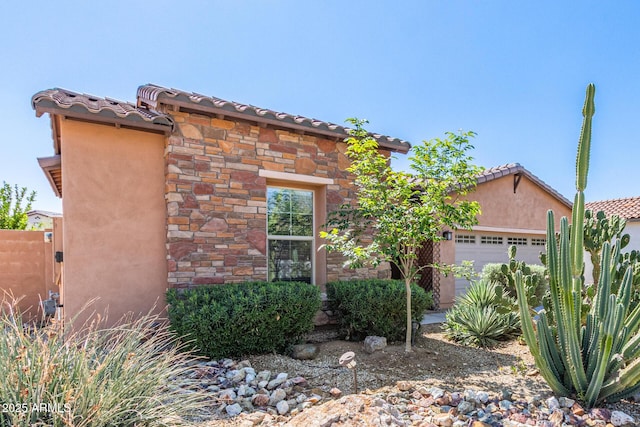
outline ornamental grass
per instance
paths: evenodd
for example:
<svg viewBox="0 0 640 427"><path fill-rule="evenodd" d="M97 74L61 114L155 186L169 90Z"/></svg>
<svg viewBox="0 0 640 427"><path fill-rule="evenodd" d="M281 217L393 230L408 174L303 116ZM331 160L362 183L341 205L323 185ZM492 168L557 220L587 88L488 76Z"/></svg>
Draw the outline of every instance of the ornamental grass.
<svg viewBox="0 0 640 427"><path fill-rule="evenodd" d="M4 332L0 341L0 426L144 426L170 426L187 425L204 404L204 396L197 388L195 380L188 379L188 369L193 356L184 350L158 316L151 314L137 318L125 317L112 327L106 327L105 318L97 315L90 316L93 320L75 328L54 321L42 327L34 327L24 323L14 301L4 301L0 315L0 324Z"/></svg>

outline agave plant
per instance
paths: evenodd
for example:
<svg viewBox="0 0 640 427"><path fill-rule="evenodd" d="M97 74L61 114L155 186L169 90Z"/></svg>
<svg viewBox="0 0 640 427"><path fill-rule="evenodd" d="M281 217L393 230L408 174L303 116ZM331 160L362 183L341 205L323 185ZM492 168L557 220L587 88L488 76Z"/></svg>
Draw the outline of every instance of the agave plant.
<svg viewBox="0 0 640 427"><path fill-rule="evenodd" d="M548 211L546 259L549 275L552 317L543 310L534 324L525 296L524 278L522 272L516 271L516 288L524 338L544 379L555 393L562 396L575 396L591 407L604 401L614 401L631 395L640 390L640 306L630 310L632 286L633 266L627 267L617 292L612 292L612 272L616 266L615 258L621 249L604 242L600 262L602 269L593 301L583 323L581 314L584 282L583 274L585 245L583 224L585 217L584 191L587 183L591 137L591 122L595 111L594 102L595 86L591 83L587 88L583 114L583 123L579 142L576 169L576 194L572 212L572 227L565 216L560 221L560 233L556 240L554 212Z"/></svg>
<svg viewBox="0 0 640 427"><path fill-rule="evenodd" d="M513 311L516 305L513 299L505 295L501 286L486 280L482 280L473 284L464 295L457 300L455 305L448 311L444 325L445 335L450 339L465 345L477 347L493 347L500 341L504 341L514 337L520 332L519 315Z"/></svg>

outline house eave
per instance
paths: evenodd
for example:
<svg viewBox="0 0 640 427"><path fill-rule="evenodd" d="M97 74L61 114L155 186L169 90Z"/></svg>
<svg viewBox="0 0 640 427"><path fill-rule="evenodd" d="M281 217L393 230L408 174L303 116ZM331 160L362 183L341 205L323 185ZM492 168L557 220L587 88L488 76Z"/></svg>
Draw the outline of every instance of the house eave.
<svg viewBox="0 0 640 427"><path fill-rule="evenodd" d="M54 155L56 156L37 158L38 162L53 190L55 195L60 198L62 198L62 188L61 155Z"/></svg>
<svg viewBox="0 0 640 427"><path fill-rule="evenodd" d="M220 118L229 117L238 120L248 121L263 127L269 126L341 141L349 136L349 129L343 126L310 118L283 113L257 107L224 100L194 93L189 93L178 90L166 88L154 85L146 85L138 88L137 107L163 110L162 105L170 106L174 110L199 113ZM409 142L398 139L374 133L370 134L378 143L380 147L388 150L405 154L412 148Z"/></svg>

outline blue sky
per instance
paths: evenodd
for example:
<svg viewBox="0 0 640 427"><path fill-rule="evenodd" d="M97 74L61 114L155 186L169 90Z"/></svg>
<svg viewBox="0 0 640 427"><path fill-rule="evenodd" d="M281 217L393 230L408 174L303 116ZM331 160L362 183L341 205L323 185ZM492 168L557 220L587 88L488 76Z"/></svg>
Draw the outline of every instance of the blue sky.
<svg viewBox="0 0 640 427"><path fill-rule="evenodd" d="M137 1L108 1L3 2L0 6L0 37L2 48L0 120L2 124L0 179L38 191L35 209L62 211L35 158L53 155L48 117L36 118L29 101L35 92L55 87L134 102L137 86L152 83L337 123L349 117L368 118L370 130L417 143L460 129L477 131L473 154L478 164L486 168L516 161L572 200L574 192L574 162L586 84L593 82L597 87L591 167L586 197L588 201L640 195L638 185L640 89L640 3L632 1L601 2L589 1L405 1L401 2L367 1Z"/></svg>

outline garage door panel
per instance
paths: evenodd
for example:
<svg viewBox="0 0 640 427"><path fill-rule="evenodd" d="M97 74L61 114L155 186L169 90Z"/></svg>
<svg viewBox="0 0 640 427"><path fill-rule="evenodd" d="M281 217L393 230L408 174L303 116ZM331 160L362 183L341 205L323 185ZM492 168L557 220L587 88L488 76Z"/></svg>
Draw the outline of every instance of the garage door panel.
<svg viewBox="0 0 640 427"><path fill-rule="evenodd" d="M516 244L517 252L516 259L524 261L528 264L541 264L539 257L540 252L544 250L544 237L537 235L523 235L474 232L456 234L456 264L460 265L465 260L474 262L474 270L479 274L486 263L508 263L508 249L512 244ZM463 294L469 286L469 282L465 279L456 279L456 296Z"/></svg>

